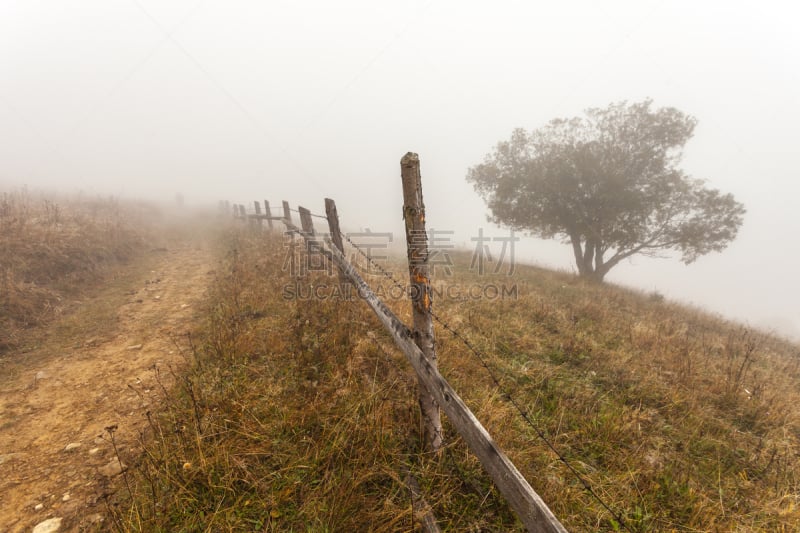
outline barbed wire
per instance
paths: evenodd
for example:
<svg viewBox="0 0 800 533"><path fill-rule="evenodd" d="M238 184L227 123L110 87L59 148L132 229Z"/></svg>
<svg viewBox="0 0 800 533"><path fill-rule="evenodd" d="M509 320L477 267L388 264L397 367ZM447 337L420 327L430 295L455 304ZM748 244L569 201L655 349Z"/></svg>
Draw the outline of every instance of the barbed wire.
<svg viewBox="0 0 800 533"><path fill-rule="evenodd" d="M489 365L485 357L462 333L451 326L431 310L431 316L446 330L455 338L459 340L475 355L487 372L504 399L511 405L545 444L569 470L581 484L586 491L604 508L608 511L617 522L627 530L633 533L622 517L609 506L595 491L589 483L547 437L533 422L527 410L520 405L509 392L504 389L495 373ZM480 334L486 336L482 331Z"/></svg>
<svg viewBox="0 0 800 533"><path fill-rule="evenodd" d="M320 215L309 211L310 216L317 218L323 219L327 220L329 218L325 215ZM299 209L289 208L290 211L296 213L300 213Z"/></svg>
<svg viewBox="0 0 800 533"><path fill-rule="evenodd" d="M633 531L619 513L615 512L597 493L589 483L547 437L544 432L535 425L527 410L523 408L503 386L497 376L488 363L486 356L469 341L464 334L452 326L431 309L430 311L432 318L454 337L464 344L468 349L479 361L500 393L502 398L513 407L526 423L567 468L579 482L582 486L612 517L620 526L632 533ZM373 266L397 287L406 292L407 287L399 282L391 273L376 262L346 235L342 234L347 241ZM476 328L482 337L487 337L485 333Z"/></svg>
<svg viewBox="0 0 800 533"><path fill-rule="evenodd" d="M579 482L586 492L590 494L612 517L620 526L632 533L633 531L619 513L615 512L596 492L591 485L547 437L544 432L535 425L529 414L502 385L499 379L488 363L486 356L471 343L462 332L452 326L431 309L431 317L455 338L465 345L470 352L475 356L486 371L497 389L501 393L501 397L513 407L525 422L567 468ZM396 287L404 291L408 291L408 286L401 283L390 272L375 261L369 254L365 252L346 234L342 233L343 237L351 246ZM486 334L476 328L481 336L488 338Z"/></svg>
<svg viewBox="0 0 800 533"><path fill-rule="evenodd" d="M347 234L343 233L341 234L347 242L351 245L373 266L382 274L390 280L396 287L401 289L403 292L407 292L408 288L395 279L393 275L376 262L370 255L366 253L356 244L351 240Z"/></svg>

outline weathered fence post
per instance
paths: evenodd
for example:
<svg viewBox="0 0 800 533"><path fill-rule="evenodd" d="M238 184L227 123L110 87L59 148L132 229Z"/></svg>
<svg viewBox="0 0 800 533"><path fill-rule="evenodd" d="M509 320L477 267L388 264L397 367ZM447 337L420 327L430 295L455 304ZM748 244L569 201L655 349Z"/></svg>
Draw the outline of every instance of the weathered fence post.
<svg viewBox="0 0 800 533"><path fill-rule="evenodd" d="M298 206L298 210L301 223L302 231L311 236L315 235L314 229L310 211L302 206Z"/></svg>
<svg viewBox="0 0 800 533"><path fill-rule="evenodd" d="M296 259L296 250L295 233L291 216L291 210L288 201L282 201L283 210L284 214L283 221L287 229L287 233L290 235L291 241L289 246L290 250L290 275L295 276L299 276L298 267Z"/></svg>
<svg viewBox="0 0 800 533"><path fill-rule="evenodd" d="M434 340L434 332L431 314L432 296L429 277L427 236L425 226L425 210L422 195L420 165L418 154L409 152L401 160L401 173L404 197L403 216L405 224L413 317L413 339L433 368L437 368ZM434 451L441 448L443 437L439 406L422 381L418 380L420 389L419 402L425 424L425 434L429 447Z"/></svg>
<svg viewBox="0 0 800 533"><path fill-rule="evenodd" d="M291 210L288 202L287 201L283 201L282 203L284 215L284 219L290 223L292 223Z"/></svg>
<svg viewBox="0 0 800 533"><path fill-rule="evenodd" d="M342 236L339 224L338 214L334 200L326 197L325 202L326 217L328 222L331 239L338 250L344 255ZM344 274L340 269L339 273L340 285L340 291L343 299L350 300L352 286L348 281Z"/></svg>
<svg viewBox="0 0 800 533"><path fill-rule="evenodd" d="M331 238L335 246L344 254L343 243L339 223L338 214L334 200L325 197L325 209Z"/></svg>
<svg viewBox="0 0 800 533"><path fill-rule="evenodd" d="M264 200L265 212L267 219L269 229L272 230L273 228L272 215L269 203L267 200Z"/></svg>
<svg viewBox="0 0 800 533"><path fill-rule="evenodd" d="M417 345L411 332L400 320L377 296L339 250L328 241L328 255L353 283L360 297L372 310L393 338L398 347L403 351L419 378L436 398L449 418L454 428L477 457L527 529L533 533L567 533L540 496L536 493L452 387L426 357ZM296 230L295 226L288 224L289 230Z"/></svg>
<svg viewBox="0 0 800 533"><path fill-rule="evenodd" d="M255 224L259 226L263 226L263 221L260 217L261 213L261 206L259 201L254 201L255 214L257 218L254 220L258 221Z"/></svg>
<svg viewBox="0 0 800 533"><path fill-rule="evenodd" d="M404 481L411 494L412 504L412 513L414 517L419 519L423 533L441 533L441 530L436 521L436 518L430 505L425 499L417 480L410 472L406 471Z"/></svg>
<svg viewBox="0 0 800 533"><path fill-rule="evenodd" d="M298 211L301 222L302 230L306 237L307 246L306 249L306 257L307 261L306 265L309 270L325 270L325 261L324 257L319 251L319 245L313 225L312 215L310 211L304 207L298 206Z"/></svg>

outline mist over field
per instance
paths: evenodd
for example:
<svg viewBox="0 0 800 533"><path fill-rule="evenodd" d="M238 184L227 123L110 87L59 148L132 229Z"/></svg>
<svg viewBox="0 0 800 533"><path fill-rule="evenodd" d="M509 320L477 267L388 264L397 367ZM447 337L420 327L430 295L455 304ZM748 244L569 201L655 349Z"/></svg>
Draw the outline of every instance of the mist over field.
<svg viewBox="0 0 800 533"><path fill-rule="evenodd" d="M19 187L170 202L180 193L189 205L284 200L322 212L324 196L336 199L344 228L391 232L402 240L400 157L409 150L420 154L429 228L451 232L447 243L470 248L481 227L490 236L508 236L508 231L486 222L487 207L465 180L465 173L517 127L533 130L554 118L579 116L585 108L652 98L655 106L674 107L698 119L694 137L687 143L681 169L743 202L748 212L738 236L728 248L685 267L678 259L633 258L611 271L607 280L661 294L791 336L800 337L796 240L800 219L796 157L800 102L800 38L795 27L800 8L783 2L569 2L541 5L519 2L273 2L87 0L76 3L7 1L0 4L0 191ZM523 236L515 251L515 260L573 271L570 246Z"/></svg>

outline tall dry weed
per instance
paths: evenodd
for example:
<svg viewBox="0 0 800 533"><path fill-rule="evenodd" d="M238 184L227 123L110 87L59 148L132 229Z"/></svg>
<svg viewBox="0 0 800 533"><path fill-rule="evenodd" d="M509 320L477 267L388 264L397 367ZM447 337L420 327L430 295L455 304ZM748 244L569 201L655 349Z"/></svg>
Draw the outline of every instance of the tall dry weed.
<svg viewBox="0 0 800 533"><path fill-rule="evenodd" d="M5 332L0 338L0 350L14 345L21 330L31 326L42 324L60 314L70 297L100 279L107 269L130 259L144 244L142 225L136 220L131 208L114 199L61 198L31 193L23 189L0 194L0 331Z"/></svg>

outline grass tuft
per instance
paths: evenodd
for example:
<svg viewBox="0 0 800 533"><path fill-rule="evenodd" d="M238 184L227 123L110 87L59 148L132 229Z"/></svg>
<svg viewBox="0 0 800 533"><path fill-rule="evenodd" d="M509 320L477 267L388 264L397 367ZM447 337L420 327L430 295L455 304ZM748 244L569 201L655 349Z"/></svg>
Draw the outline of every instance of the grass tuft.
<svg viewBox="0 0 800 533"><path fill-rule="evenodd" d="M62 313L71 298L77 298L85 290L104 277L114 267L127 262L144 246L143 223L140 214L131 205L124 205L114 199L59 198L34 194L24 190L0 193L0 333L0 353L17 345L22 332L32 326L47 324Z"/></svg>
<svg viewBox="0 0 800 533"><path fill-rule="evenodd" d="M518 266L515 277L470 273L468 257L457 257L453 277L438 281L451 285L515 285L514 297L492 299L444 296L435 301L436 311L478 348L501 383L500 391L475 356L458 340L436 327L440 369L569 531L616 531L622 528L504 399L510 393L538 428L632 531L796 531L800 526L800 410L800 350L796 345L651 296L607 285L585 283L568 275ZM420 422L413 372L362 301L345 302L332 298L287 298L337 281L318 272L298 279L285 270L287 248L281 237L233 228L221 237L222 263L207 305L207 322L192 337L190 370L174 377L175 387L163 389L163 411L148 415L141 460L130 471L131 487L122 486L108 504L115 531L418 531L419 522L405 478L411 472L444 531L519 531L523 530L479 464L445 420L446 444L441 454L426 454L420 447ZM387 303L408 323L409 302L394 299ZM368 280L391 295L390 282L376 275ZM399 263L386 265L403 281L406 270Z"/></svg>

